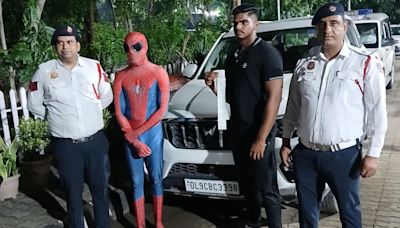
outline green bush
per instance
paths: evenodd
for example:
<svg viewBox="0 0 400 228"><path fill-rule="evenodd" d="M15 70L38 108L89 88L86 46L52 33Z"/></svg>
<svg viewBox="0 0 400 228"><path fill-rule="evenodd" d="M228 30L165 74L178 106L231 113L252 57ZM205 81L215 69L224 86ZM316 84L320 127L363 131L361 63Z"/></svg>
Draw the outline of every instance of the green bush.
<svg viewBox="0 0 400 228"><path fill-rule="evenodd" d="M149 47L148 54L151 61L157 64L162 65L175 62L180 56L179 56L185 36L185 31L183 26L183 22L186 18L185 12L174 12L174 16L172 18L171 14L160 14L152 17L147 23L141 24L138 30L144 34L148 40L148 45Z"/></svg>
<svg viewBox="0 0 400 228"><path fill-rule="evenodd" d="M113 70L126 63L126 55L123 48L124 37L127 35L126 31L120 28L114 28L112 24L108 23L105 24L95 23L93 29L94 27L94 40L92 41L91 48L94 54L96 59L100 61L103 68L106 69L111 69Z"/></svg>
<svg viewBox="0 0 400 228"><path fill-rule="evenodd" d="M197 24L195 32L190 32L190 38L188 44L187 51L184 58L192 60L197 60L197 64L201 64L202 59L206 56L214 43L224 30L227 30L227 20L219 19L214 23L205 18L202 18L199 24Z"/></svg>
<svg viewBox="0 0 400 228"><path fill-rule="evenodd" d="M20 149L23 153L24 158L27 157L33 156L46 148L50 142L48 126L47 122L43 120L39 119L34 119L30 118L26 120L21 120L19 126L18 141L18 145Z"/></svg>

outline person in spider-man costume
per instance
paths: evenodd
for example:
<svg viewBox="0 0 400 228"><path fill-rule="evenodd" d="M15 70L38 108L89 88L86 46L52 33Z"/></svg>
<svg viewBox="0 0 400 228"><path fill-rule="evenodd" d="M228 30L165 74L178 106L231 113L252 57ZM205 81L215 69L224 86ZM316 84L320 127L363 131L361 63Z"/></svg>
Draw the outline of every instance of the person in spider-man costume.
<svg viewBox="0 0 400 228"><path fill-rule="evenodd" d="M133 185L134 208L137 226L139 228L145 228L145 205L143 185L144 181L144 162L148 171L151 182L151 189L153 196L153 205L156 228L163 228L162 219L163 193L162 179L163 151L163 134L161 122L164 115L167 110L169 98L169 79L165 69L150 62L147 57L148 44L145 36L138 32L131 32L126 37L124 43L124 48L126 52L129 66L117 73L114 86L115 106L115 112L119 125L124 133L125 141L125 151L129 169Z"/></svg>

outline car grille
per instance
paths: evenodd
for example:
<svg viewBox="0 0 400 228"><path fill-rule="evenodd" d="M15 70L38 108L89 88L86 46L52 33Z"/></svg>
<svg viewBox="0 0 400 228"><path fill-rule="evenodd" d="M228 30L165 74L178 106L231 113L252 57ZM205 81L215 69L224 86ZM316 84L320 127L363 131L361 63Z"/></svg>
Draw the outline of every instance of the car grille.
<svg viewBox="0 0 400 228"><path fill-rule="evenodd" d="M231 148L228 138L228 131L219 131L218 128L216 119L181 119L163 120L164 137L176 148L199 149L211 149L209 150L227 149L227 150Z"/></svg>
<svg viewBox="0 0 400 228"><path fill-rule="evenodd" d="M174 176L189 176L193 178L204 178L213 179L232 180L236 180L236 171L234 165L219 165L199 164L177 163L172 166L168 175L169 177Z"/></svg>

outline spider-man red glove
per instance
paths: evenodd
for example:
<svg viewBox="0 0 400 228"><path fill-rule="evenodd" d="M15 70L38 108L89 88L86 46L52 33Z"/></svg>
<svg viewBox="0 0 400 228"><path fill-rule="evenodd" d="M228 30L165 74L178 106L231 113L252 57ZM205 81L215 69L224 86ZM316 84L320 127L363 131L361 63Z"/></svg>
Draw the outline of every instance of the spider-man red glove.
<svg viewBox="0 0 400 228"><path fill-rule="evenodd" d="M140 141L138 137L135 133L134 131L129 131L124 134L125 139L134 147L136 152L139 157L146 157L150 155L151 154L151 150L147 145Z"/></svg>

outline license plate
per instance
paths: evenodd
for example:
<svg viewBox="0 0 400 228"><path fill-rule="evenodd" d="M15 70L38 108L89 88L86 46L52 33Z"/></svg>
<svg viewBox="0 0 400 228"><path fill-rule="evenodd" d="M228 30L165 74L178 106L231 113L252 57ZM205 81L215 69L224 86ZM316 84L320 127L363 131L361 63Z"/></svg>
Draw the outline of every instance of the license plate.
<svg viewBox="0 0 400 228"><path fill-rule="evenodd" d="M238 182L234 181L211 180L193 179L184 179L186 191L205 194L222 195L238 195L240 194L239 190L239 186Z"/></svg>

